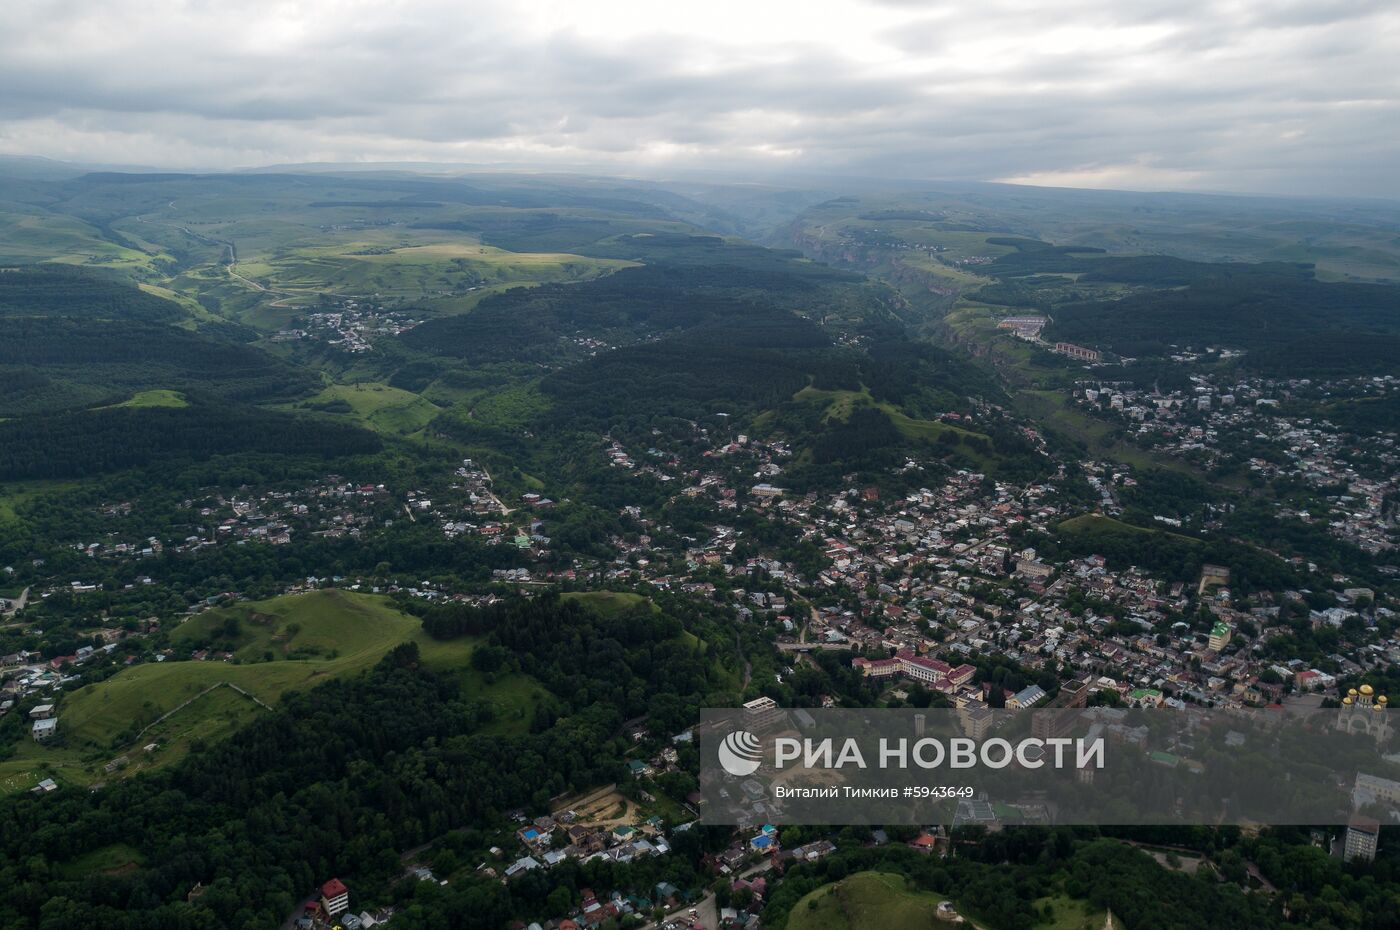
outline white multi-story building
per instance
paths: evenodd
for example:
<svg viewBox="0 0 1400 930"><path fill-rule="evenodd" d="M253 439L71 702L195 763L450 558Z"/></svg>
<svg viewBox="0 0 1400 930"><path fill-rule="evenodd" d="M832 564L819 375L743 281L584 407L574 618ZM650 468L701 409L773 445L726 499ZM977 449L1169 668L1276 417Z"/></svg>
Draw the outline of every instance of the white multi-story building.
<svg viewBox="0 0 1400 930"><path fill-rule="evenodd" d="M1378 821L1360 817L1354 817L1349 821L1345 835L1344 852L1344 861L1349 862L1357 858L1370 862L1374 859L1377 851L1379 827Z"/></svg>
<svg viewBox="0 0 1400 930"><path fill-rule="evenodd" d="M347 887L337 878L332 878L321 886L321 899L322 907L330 917L334 918L349 908Z"/></svg>

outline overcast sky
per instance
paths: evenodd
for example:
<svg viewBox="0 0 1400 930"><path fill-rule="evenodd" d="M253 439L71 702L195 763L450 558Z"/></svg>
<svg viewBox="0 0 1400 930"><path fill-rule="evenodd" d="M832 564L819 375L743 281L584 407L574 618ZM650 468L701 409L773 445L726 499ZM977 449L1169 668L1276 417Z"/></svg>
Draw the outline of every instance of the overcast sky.
<svg viewBox="0 0 1400 930"><path fill-rule="evenodd" d="M914 0L569 0L295 0L5 0L0 3L0 152L113 163L217 167L312 161L428 161L582 167L618 172L779 169L917 178L1011 180L1063 186L1400 196L1400 2L1393 0L996 0L921 2Z"/></svg>

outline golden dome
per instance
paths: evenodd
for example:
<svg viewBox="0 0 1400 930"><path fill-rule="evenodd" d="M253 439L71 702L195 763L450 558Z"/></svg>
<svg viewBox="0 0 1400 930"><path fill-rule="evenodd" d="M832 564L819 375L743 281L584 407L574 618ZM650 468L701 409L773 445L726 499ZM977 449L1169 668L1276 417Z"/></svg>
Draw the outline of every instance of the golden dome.
<svg viewBox="0 0 1400 930"><path fill-rule="evenodd" d="M1376 704L1372 706L1373 712L1380 712L1384 710L1384 705Z"/></svg>
<svg viewBox="0 0 1400 930"><path fill-rule="evenodd" d="M1367 696L1373 694L1374 690L1372 686L1368 684L1363 684L1360 689L1360 694Z"/></svg>
<svg viewBox="0 0 1400 930"><path fill-rule="evenodd" d="M1388 696L1382 695L1376 698L1378 704L1383 705L1388 704Z"/></svg>
<svg viewBox="0 0 1400 930"><path fill-rule="evenodd" d="M1355 697L1358 693L1357 689L1353 687L1348 690L1348 695Z"/></svg>
<svg viewBox="0 0 1400 930"><path fill-rule="evenodd" d="M1342 700L1342 704L1345 706L1349 706L1353 704L1353 699L1350 695Z"/></svg>

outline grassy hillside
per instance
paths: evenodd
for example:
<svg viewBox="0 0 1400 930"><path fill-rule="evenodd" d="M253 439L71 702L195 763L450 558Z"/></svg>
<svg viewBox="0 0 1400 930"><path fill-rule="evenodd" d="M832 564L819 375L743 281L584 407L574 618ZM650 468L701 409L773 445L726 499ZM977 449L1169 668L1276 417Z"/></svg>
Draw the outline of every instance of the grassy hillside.
<svg viewBox="0 0 1400 930"><path fill-rule="evenodd" d="M858 391L847 389L823 389L810 386L795 393L791 403L763 421L765 427L782 424L789 433L821 430L817 442L813 446L812 461L829 465L860 461L878 449L913 448L924 454L934 454L956 466L996 472L1003 462L992 436L939 420L911 416L901 404L876 398L867 386ZM920 404L920 397L910 397L913 403Z"/></svg>
<svg viewBox="0 0 1400 930"><path fill-rule="evenodd" d="M236 661L258 662L302 656L348 663L372 664L390 646L412 636L418 622L396 610L384 599L350 592L321 591L207 611L186 621L171 633L171 644L176 650L215 647L234 651Z"/></svg>
<svg viewBox="0 0 1400 930"><path fill-rule="evenodd" d="M562 599L576 601L604 617L623 613L648 603L646 598L638 594L622 592L598 591L594 592L575 592L562 594Z"/></svg>
<svg viewBox="0 0 1400 930"><path fill-rule="evenodd" d="M1200 541L1191 537L1174 533L1158 528L1136 526L1099 514L1084 514L1061 522L1058 527L1061 532L1102 536L1109 535L1120 535L1137 536L1157 534L1194 543Z"/></svg>
<svg viewBox="0 0 1400 930"><path fill-rule="evenodd" d="M161 389L139 391L126 401L112 406L119 407L151 407L182 408L188 406L188 402L183 394L176 391Z"/></svg>
<svg viewBox="0 0 1400 930"><path fill-rule="evenodd" d="M950 433L958 437L968 436L990 441L990 436L939 421L919 419L907 415L890 402L876 402L867 388L861 391L820 389L809 386L795 394L793 398L795 402L824 404L823 419L847 421L854 411L863 407L871 407L884 411L905 438L935 441L943 434Z"/></svg>
<svg viewBox="0 0 1400 930"><path fill-rule="evenodd" d="M488 680L469 665L477 641L469 637L440 643L424 635L418 620L395 609L385 597L330 590L243 604L198 614L172 632L171 639L177 655L166 662L141 664L65 697L59 708L63 746L21 745L15 758L0 763L0 794L29 787L44 776L81 784L169 765L200 745L217 741L266 712L253 698L272 705L285 693L308 689L329 680L355 675L371 667L396 644L416 642L426 665L443 671L460 670L468 697L492 703L497 713L494 732L515 732L529 726L529 708L545 693L541 685L521 673ZM235 662L184 660L181 656L212 644L235 652ZM105 763L124 754L129 762L119 773L104 772ZM142 748L153 742L160 747L150 754Z"/></svg>
<svg viewBox="0 0 1400 930"><path fill-rule="evenodd" d="M922 930L939 925L936 907L946 898L927 892L912 890L905 876L890 873L862 872L812 892L797 903L788 919L788 930L860 930L877 927L887 930ZM983 930L995 930L976 923Z"/></svg>
<svg viewBox="0 0 1400 930"><path fill-rule="evenodd" d="M440 412L440 408L417 394L379 382L330 385L317 394L298 404L300 408L346 413L373 429L387 433L406 434L414 432L425 426Z"/></svg>
<svg viewBox="0 0 1400 930"><path fill-rule="evenodd" d="M512 252L481 244L464 236L452 241L449 233L398 232L327 245L318 244L324 237L311 235L291 248L239 261L238 272L270 288L285 292L330 293L416 298L466 294L472 288L588 279L632 264L624 261L553 252Z"/></svg>
<svg viewBox="0 0 1400 930"><path fill-rule="evenodd" d="M914 889L903 875L871 871L856 873L841 881L815 890L800 900L791 910L786 930L865 930L870 927L885 930L926 930L942 927L969 927L975 930L998 930L973 914L969 914L959 906L957 899ZM1099 930L1105 926L1106 913L1085 902L1061 896L1042 899L1036 905L1042 909L1048 905L1053 916L1037 925L1037 930ZM937 904L950 899L966 922L961 925L938 920Z"/></svg>
<svg viewBox="0 0 1400 930"><path fill-rule="evenodd" d="M600 240L632 233L692 231L658 202L700 213L699 205L661 191L610 191L608 195L532 178L500 176L471 179L306 175L137 175L98 173L75 178L17 181L0 177L0 262L41 262L113 268L140 278L145 286L163 289L173 298L263 327L280 328L297 300L323 293L374 296L387 301L412 301L428 316L468 310L482 294L513 286L584 280L627 266L629 256L606 256L588 249Z"/></svg>
<svg viewBox="0 0 1400 930"><path fill-rule="evenodd" d="M149 272L154 269L153 260L170 258L156 247L148 252L104 238L101 230L76 217L57 214L16 204L7 204L0 208L0 264L40 262L93 265L132 271Z"/></svg>
<svg viewBox="0 0 1400 930"><path fill-rule="evenodd" d="M806 449L819 434L839 433L814 460L821 469L806 478L815 484L838 476L839 447L869 447L861 422L836 430L849 416L822 417L822 394L802 391L809 384L848 398L843 408L878 414L886 421L879 460L858 467L886 468L902 447L938 444L950 455L960 443L969 449L968 463L982 467L990 458L974 450L994 445L988 436L960 431L938 420L946 410L970 410L969 392L997 397L990 379L977 380L971 365L935 349L900 349L908 340L892 311L893 293L822 265L713 237L620 237L611 244L617 253L649 262L590 282L518 290L488 298L469 313L433 319L401 335L397 349L415 356L388 380L394 386L415 389L448 409L431 428L471 446L473 454L489 460L489 445L510 455L499 470L578 473L579 455L567 453L567 462L528 461L534 449L544 457L558 454L548 444L586 431L629 442L664 423L669 430L688 430L684 423L712 415L754 430ZM860 346L837 341L847 331L863 333Z"/></svg>

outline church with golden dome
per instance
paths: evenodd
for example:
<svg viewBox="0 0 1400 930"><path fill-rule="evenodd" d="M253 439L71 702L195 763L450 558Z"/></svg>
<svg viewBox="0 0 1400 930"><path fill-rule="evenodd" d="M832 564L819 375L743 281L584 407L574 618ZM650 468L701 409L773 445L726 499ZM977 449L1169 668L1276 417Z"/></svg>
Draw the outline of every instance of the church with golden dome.
<svg viewBox="0 0 1400 930"><path fill-rule="evenodd" d="M1385 711L1388 704L1388 697L1384 695L1375 695L1373 687L1369 684L1364 684L1359 688L1351 688L1343 699L1336 724L1338 728L1350 733L1364 732L1374 737L1378 743L1390 738L1391 731Z"/></svg>

